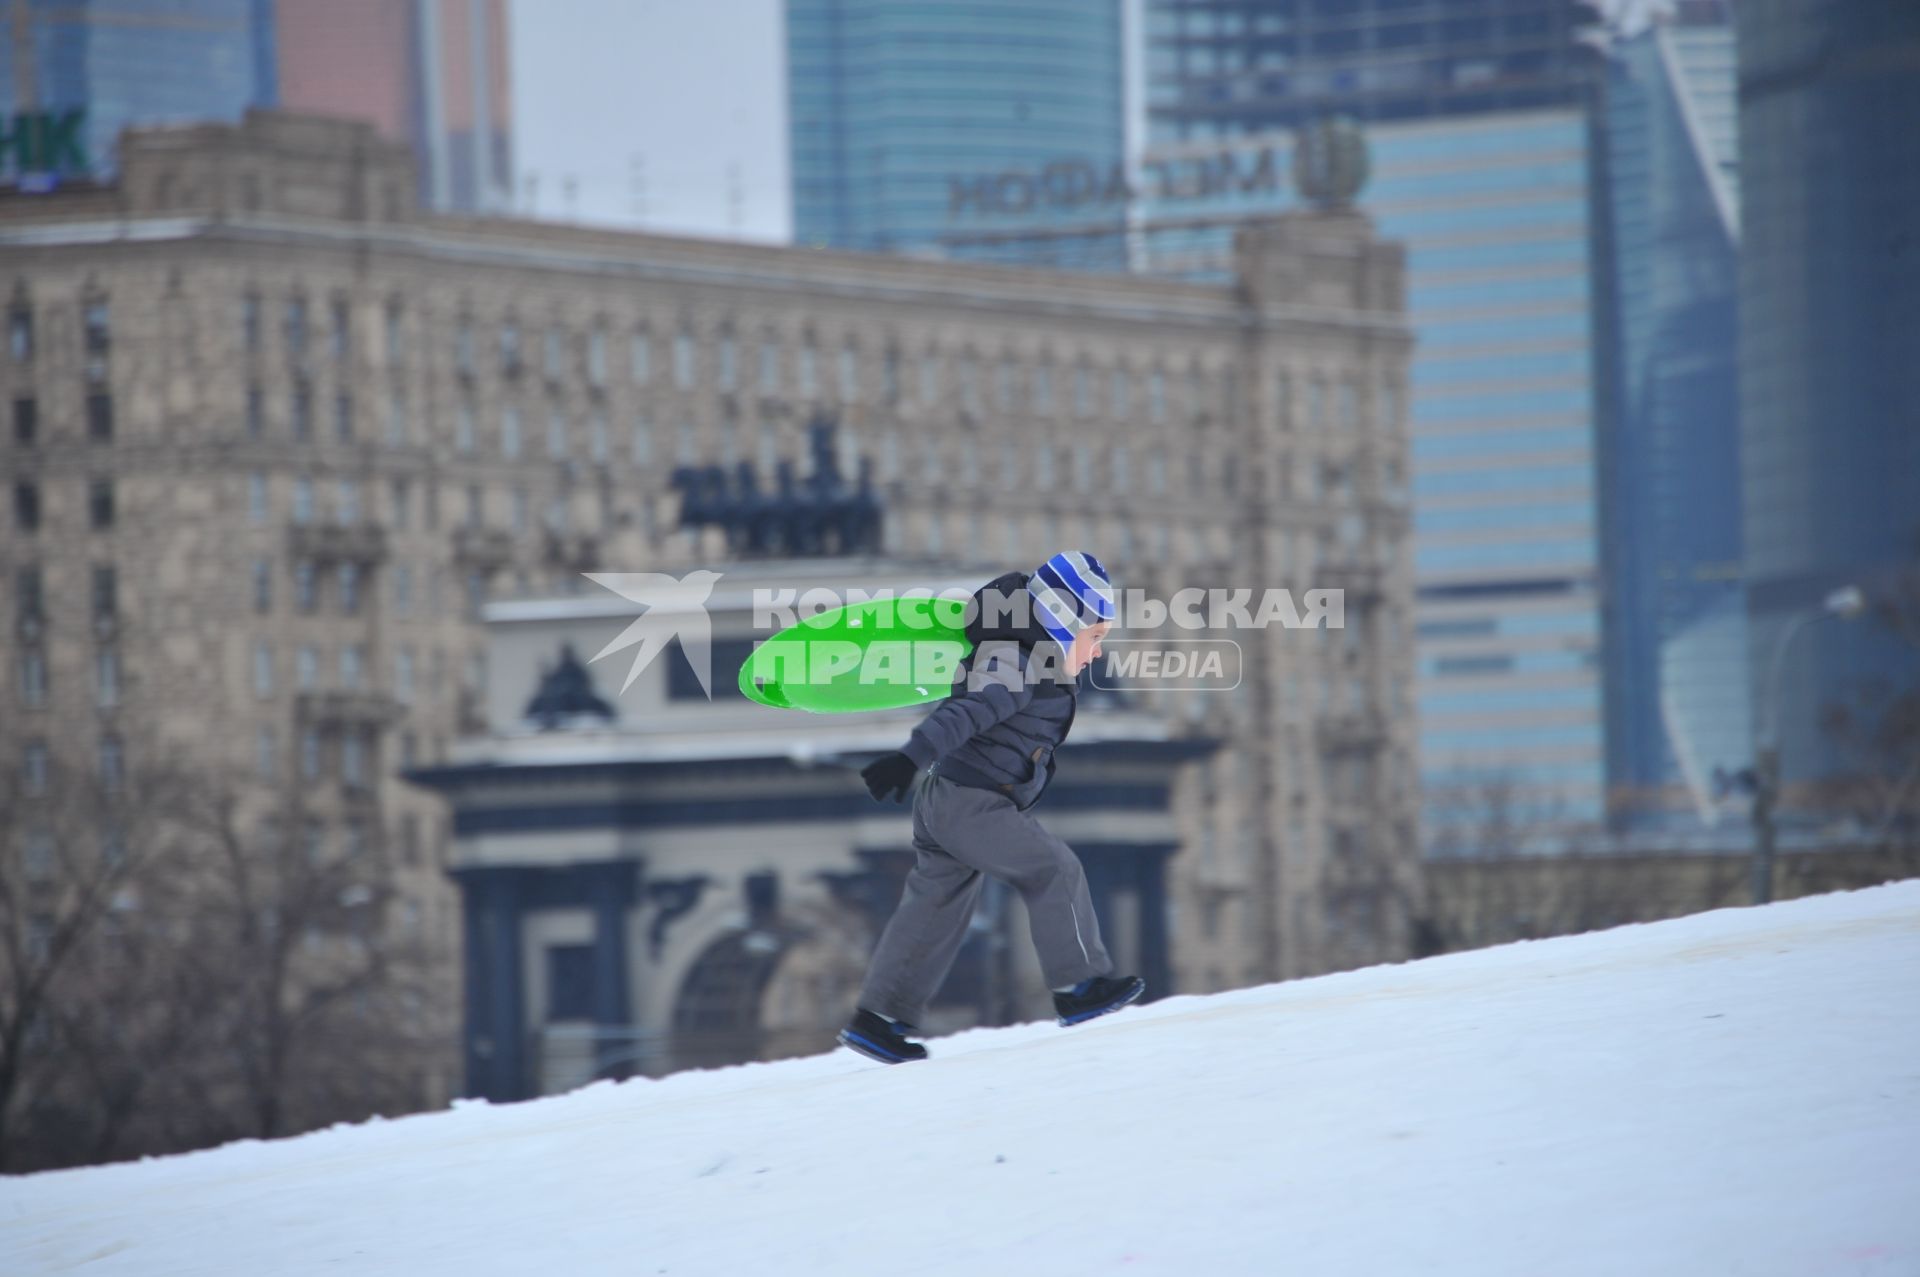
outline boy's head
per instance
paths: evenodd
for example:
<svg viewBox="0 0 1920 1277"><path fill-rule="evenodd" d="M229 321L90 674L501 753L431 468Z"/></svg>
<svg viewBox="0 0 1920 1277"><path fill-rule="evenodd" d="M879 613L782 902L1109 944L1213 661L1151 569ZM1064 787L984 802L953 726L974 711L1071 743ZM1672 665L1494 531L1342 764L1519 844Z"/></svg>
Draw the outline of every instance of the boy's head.
<svg viewBox="0 0 1920 1277"><path fill-rule="evenodd" d="M1075 675L1100 653L1100 641L1106 635L1117 613L1114 590L1106 570L1092 554L1078 551L1063 551L1052 556L1032 574L1027 587L1034 600L1034 619L1058 644L1066 656L1068 674Z"/></svg>

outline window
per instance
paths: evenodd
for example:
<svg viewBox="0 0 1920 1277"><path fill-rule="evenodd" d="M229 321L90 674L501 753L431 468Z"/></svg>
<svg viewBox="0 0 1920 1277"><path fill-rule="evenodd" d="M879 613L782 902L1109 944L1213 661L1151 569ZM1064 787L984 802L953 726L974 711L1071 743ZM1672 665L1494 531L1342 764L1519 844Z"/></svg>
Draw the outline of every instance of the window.
<svg viewBox="0 0 1920 1277"><path fill-rule="evenodd" d="M106 299L92 299L85 303L83 311L83 349L86 360L86 376L89 381L103 380L105 373L105 359L110 349L110 328L109 307Z"/></svg>
<svg viewBox="0 0 1920 1277"><path fill-rule="evenodd" d="M306 354L307 331L307 313L304 299L294 298L287 303L285 318L285 333L289 357L297 361Z"/></svg>
<svg viewBox="0 0 1920 1277"><path fill-rule="evenodd" d="M769 337L762 340L759 351L759 367L758 380L761 393L770 395L778 392L780 388L780 351L777 343L773 338Z"/></svg>
<svg viewBox="0 0 1920 1277"><path fill-rule="evenodd" d="M471 321L463 319L455 334L455 360L457 371L464 375L471 375L473 371L474 347Z"/></svg>
<svg viewBox="0 0 1920 1277"><path fill-rule="evenodd" d="M1051 446L1043 442L1036 445L1034 476L1035 485L1042 491L1048 490L1054 482L1054 453Z"/></svg>
<svg viewBox="0 0 1920 1277"><path fill-rule="evenodd" d="M981 414L981 399L976 359L970 354L961 356L957 372L963 410L976 418Z"/></svg>
<svg viewBox="0 0 1920 1277"><path fill-rule="evenodd" d="M501 446L503 455L509 459L517 459L521 454L521 428L518 410L511 405L503 409L501 428Z"/></svg>
<svg viewBox="0 0 1920 1277"><path fill-rule="evenodd" d="M1034 367L1031 384L1031 401L1032 411L1038 415L1050 415L1054 409L1051 368L1044 364Z"/></svg>
<svg viewBox="0 0 1920 1277"><path fill-rule="evenodd" d="M265 429L264 393L258 385L249 385L247 393L245 429L248 437L257 440L264 437Z"/></svg>
<svg viewBox="0 0 1920 1277"><path fill-rule="evenodd" d="M465 525L470 528L480 528L484 521L484 494L480 485L468 485L465 491Z"/></svg>
<svg viewBox="0 0 1920 1277"><path fill-rule="evenodd" d="M30 482L16 482L14 489L15 524L19 530L27 532L36 531L40 524L40 496L38 486Z"/></svg>
<svg viewBox="0 0 1920 1277"><path fill-rule="evenodd" d="M410 616L412 608L412 578L410 566L404 564L394 565L392 572L393 610L395 618L405 618Z"/></svg>
<svg viewBox="0 0 1920 1277"><path fill-rule="evenodd" d="M107 792L116 792L122 787L124 780L124 754L121 741L117 737L109 735L102 738L99 744L98 759L100 783Z"/></svg>
<svg viewBox="0 0 1920 1277"><path fill-rule="evenodd" d="M242 298L242 320L244 349L250 354L258 353L261 348L261 305L259 297L255 294L249 293Z"/></svg>
<svg viewBox="0 0 1920 1277"><path fill-rule="evenodd" d="M397 387L390 392L388 407L386 441L389 446L397 447L404 446L409 442L409 424L405 401L401 391Z"/></svg>
<svg viewBox="0 0 1920 1277"><path fill-rule="evenodd" d="M1126 418L1131 414L1130 395L1131 385L1129 375L1125 369L1117 368L1112 373L1110 386L1111 402L1111 415L1117 420Z"/></svg>
<svg viewBox="0 0 1920 1277"><path fill-rule="evenodd" d="M277 773L276 740L274 729L263 724L256 729L256 772L263 779L273 779Z"/></svg>
<svg viewBox="0 0 1920 1277"><path fill-rule="evenodd" d="M737 352L735 339L730 333L722 336L718 349L717 364L717 376L719 387L724 391L735 390L737 378Z"/></svg>
<svg viewBox="0 0 1920 1277"><path fill-rule="evenodd" d="M317 573L312 561L302 560L293 565L293 587L295 608L300 614L312 615L317 609Z"/></svg>
<svg viewBox="0 0 1920 1277"><path fill-rule="evenodd" d="M116 707L119 699L119 664L116 647L106 646L99 649L96 654L96 680L97 706L104 709Z"/></svg>
<svg viewBox="0 0 1920 1277"><path fill-rule="evenodd" d="M846 346L840 350L838 358L838 392L842 401L849 404L858 402L859 398L857 355L854 347Z"/></svg>
<svg viewBox="0 0 1920 1277"><path fill-rule="evenodd" d="M42 573L38 564L19 567L16 576L16 622L38 621L44 618L44 590Z"/></svg>
<svg viewBox="0 0 1920 1277"><path fill-rule="evenodd" d="M41 741L30 741L24 748L22 762L23 781L27 793L32 796L42 795L46 792L48 776L48 758L46 745Z"/></svg>
<svg viewBox="0 0 1920 1277"><path fill-rule="evenodd" d="M1131 481L1130 468L1130 454L1125 445L1115 447L1111 460L1111 488L1118 493L1128 491Z"/></svg>
<svg viewBox="0 0 1920 1277"><path fill-rule="evenodd" d="M601 409L595 409L589 418L589 449L592 460L599 463L607 462L609 453L608 420L605 411Z"/></svg>
<svg viewBox="0 0 1920 1277"><path fill-rule="evenodd" d="M1017 396L1017 375L1015 367L1011 360L1003 358L998 365L996 376L996 406L1001 413L1012 412Z"/></svg>
<svg viewBox="0 0 1920 1277"><path fill-rule="evenodd" d="M883 393L886 402L891 405L898 403L900 396L900 365L899 354L896 349L889 348L885 353L883 365Z"/></svg>
<svg viewBox="0 0 1920 1277"><path fill-rule="evenodd" d="M391 521L396 530L406 530L410 527L412 510L410 482L402 478L394 478L390 484Z"/></svg>
<svg viewBox="0 0 1920 1277"><path fill-rule="evenodd" d="M550 412L547 436L547 450L551 458L559 459L565 457L568 451L567 426L564 414L560 410L556 409Z"/></svg>
<svg viewBox="0 0 1920 1277"><path fill-rule="evenodd" d="M21 700L29 709L45 706L48 690L47 668L44 649L37 643L21 647L18 673Z"/></svg>
<svg viewBox="0 0 1920 1277"><path fill-rule="evenodd" d="M457 405L455 423L455 441L457 451L464 455L472 455L476 446L476 438L472 405L464 400Z"/></svg>
<svg viewBox="0 0 1920 1277"><path fill-rule="evenodd" d="M1157 424L1166 421L1167 408L1165 377L1163 370L1155 369L1149 374L1149 410L1152 421Z"/></svg>
<svg viewBox="0 0 1920 1277"><path fill-rule="evenodd" d="M91 582L92 588L91 598L93 618L97 621L111 621L117 617L117 572L113 565L94 565L92 572Z"/></svg>
<svg viewBox="0 0 1920 1277"><path fill-rule="evenodd" d="M1073 386L1073 409L1076 416L1084 419L1091 416L1093 410L1092 381L1091 371L1082 365L1075 368Z"/></svg>
<svg viewBox="0 0 1920 1277"><path fill-rule="evenodd" d="M606 335L603 329L596 328L590 335L588 346L588 378L591 385L595 387L604 386L606 378Z"/></svg>
<svg viewBox="0 0 1920 1277"><path fill-rule="evenodd" d="M311 411L311 390L305 380L297 381L293 390L291 423L293 439L297 442L310 442L312 432Z"/></svg>
<svg viewBox="0 0 1920 1277"><path fill-rule="evenodd" d="M257 697L264 699L270 698L274 692L274 663L272 646L265 640L256 640L253 657L253 671L255 692Z"/></svg>
<svg viewBox="0 0 1920 1277"><path fill-rule="evenodd" d="M560 331L549 328L544 335L544 366L545 374L549 381L558 381L564 376L564 338Z"/></svg>
<svg viewBox="0 0 1920 1277"><path fill-rule="evenodd" d="M394 683L395 698L403 704L411 703L414 691L414 661L411 649L401 648L395 652Z"/></svg>
<svg viewBox="0 0 1920 1277"><path fill-rule="evenodd" d="M317 686L319 661L316 649L311 646L302 646L296 650L296 666L295 677L298 688L303 691L313 690Z"/></svg>
<svg viewBox="0 0 1920 1277"><path fill-rule="evenodd" d="M650 381L652 365L650 335L643 330L634 334L631 341L630 362L632 379L637 384L643 385Z"/></svg>
<svg viewBox="0 0 1920 1277"><path fill-rule="evenodd" d="M248 476L248 500L249 516L252 522L257 523L265 522L268 516L268 491L266 476L257 472Z"/></svg>
<svg viewBox="0 0 1920 1277"><path fill-rule="evenodd" d="M11 358L17 362L25 362L33 359L34 345L33 315L30 307L25 302L16 302L9 308L8 321L8 339Z"/></svg>
<svg viewBox="0 0 1920 1277"><path fill-rule="evenodd" d="M352 441L353 435L353 409L351 396L345 392L335 395L334 412L335 436L338 441L343 443Z"/></svg>
<svg viewBox="0 0 1920 1277"><path fill-rule="evenodd" d="M361 735L355 731L344 735L341 740L340 777L343 784L352 787L360 787L365 781L365 746ZM357 835L357 826L350 824L347 828L347 854L351 855L359 852L361 839Z"/></svg>
<svg viewBox="0 0 1920 1277"><path fill-rule="evenodd" d="M300 737L300 769L302 777L306 779L318 779L321 769L320 742L317 730L309 728L302 731Z"/></svg>
<svg viewBox="0 0 1920 1277"><path fill-rule="evenodd" d="M800 347L798 364L799 394L804 399L812 399L818 395L817 351L810 341Z"/></svg>
<svg viewBox="0 0 1920 1277"><path fill-rule="evenodd" d="M398 300L390 300L386 306L385 321L386 359L389 365L398 365L404 360L403 308Z"/></svg>
<svg viewBox="0 0 1920 1277"><path fill-rule="evenodd" d="M16 397L13 402L13 415L14 441L16 446L27 448L35 446L37 439L37 400L32 397Z"/></svg>
<svg viewBox="0 0 1920 1277"><path fill-rule="evenodd" d="M339 670L339 682L342 689L351 691L359 689L364 665L362 648L357 645L347 645L340 651Z"/></svg>
<svg viewBox="0 0 1920 1277"><path fill-rule="evenodd" d="M358 564L346 563L338 566L338 587L340 607L344 615L353 616L358 614L360 603L360 574Z"/></svg>
<svg viewBox="0 0 1920 1277"><path fill-rule="evenodd" d="M919 362L919 376L918 397L921 405L930 407L935 403L938 393L939 371L939 360L937 354L929 352L922 355Z"/></svg>
<svg viewBox="0 0 1920 1277"><path fill-rule="evenodd" d="M113 526L115 519L114 489L111 480L97 479L90 482L88 503L90 523L93 530L106 530Z"/></svg>
<svg viewBox="0 0 1920 1277"><path fill-rule="evenodd" d="M690 389L694 384L697 373L696 351L692 334L684 329L676 334L673 345L674 378L676 385L682 389Z"/></svg>
<svg viewBox="0 0 1920 1277"><path fill-rule="evenodd" d="M343 361L347 359L349 351L349 338L350 312L346 299L336 298L331 302L330 355L336 361Z"/></svg>
<svg viewBox="0 0 1920 1277"><path fill-rule="evenodd" d="M1093 467L1091 449L1086 443L1078 443L1073 447L1073 482L1075 487L1082 491L1090 491L1093 486Z"/></svg>
<svg viewBox="0 0 1920 1277"><path fill-rule="evenodd" d="M339 480L337 491L338 521L345 526L358 522L360 515L357 481L349 479Z"/></svg>
<svg viewBox="0 0 1920 1277"><path fill-rule="evenodd" d="M514 533L524 534L530 527L530 495L524 487L515 487L511 494L512 511L511 516Z"/></svg>
<svg viewBox="0 0 1920 1277"><path fill-rule="evenodd" d="M498 335L498 342L501 372L508 376L516 376L521 368L521 358L520 335L516 322L509 320L502 325Z"/></svg>

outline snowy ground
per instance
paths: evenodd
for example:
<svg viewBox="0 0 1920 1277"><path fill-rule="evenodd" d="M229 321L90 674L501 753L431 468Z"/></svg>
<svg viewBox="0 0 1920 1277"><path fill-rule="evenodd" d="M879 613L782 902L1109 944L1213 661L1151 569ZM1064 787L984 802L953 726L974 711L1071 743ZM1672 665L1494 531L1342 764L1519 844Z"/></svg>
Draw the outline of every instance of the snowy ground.
<svg viewBox="0 0 1920 1277"><path fill-rule="evenodd" d="M0 1181L0 1273L267 1275L318 1273L470 1274L1157 1273L1563 1275L1920 1274L1920 881L1901 885L1140 1008L1070 1031L1039 1024L938 1040L931 1063L887 1069L846 1054L593 1088L547 1101L441 1113L131 1165Z"/></svg>

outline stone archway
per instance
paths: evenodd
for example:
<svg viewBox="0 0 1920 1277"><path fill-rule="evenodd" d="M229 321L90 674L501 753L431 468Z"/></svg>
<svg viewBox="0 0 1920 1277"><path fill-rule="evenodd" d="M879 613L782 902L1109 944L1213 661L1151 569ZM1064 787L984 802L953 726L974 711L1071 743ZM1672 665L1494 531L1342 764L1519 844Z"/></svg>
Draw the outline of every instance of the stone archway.
<svg viewBox="0 0 1920 1277"><path fill-rule="evenodd" d="M850 1014L871 946L871 937L850 911L819 903L787 911L759 927L731 932L712 941L690 965L675 998L672 1016L672 1069L704 1068L825 1051L832 1047L834 1033Z"/></svg>

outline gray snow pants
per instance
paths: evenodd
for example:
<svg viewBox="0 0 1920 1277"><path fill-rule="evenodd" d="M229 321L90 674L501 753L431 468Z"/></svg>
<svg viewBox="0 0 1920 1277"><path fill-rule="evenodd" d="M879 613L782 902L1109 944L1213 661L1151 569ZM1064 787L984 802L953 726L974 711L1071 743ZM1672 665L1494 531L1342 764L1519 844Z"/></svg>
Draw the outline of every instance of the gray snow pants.
<svg viewBox="0 0 1920 1277"><path fill-rule="evenodd" d="M1002 793L953 783L933 770L914 791L913 842L916 858L899 904L876 946L860 996L861 1007L910 1024L920 1024L927 1005L946 977L964 939L985 873L1007 883L1021 894L1028 912L1032 938L1047 985L1057 989L1114 969L1102 941L1082 865L1070 847Z"/></svg>

